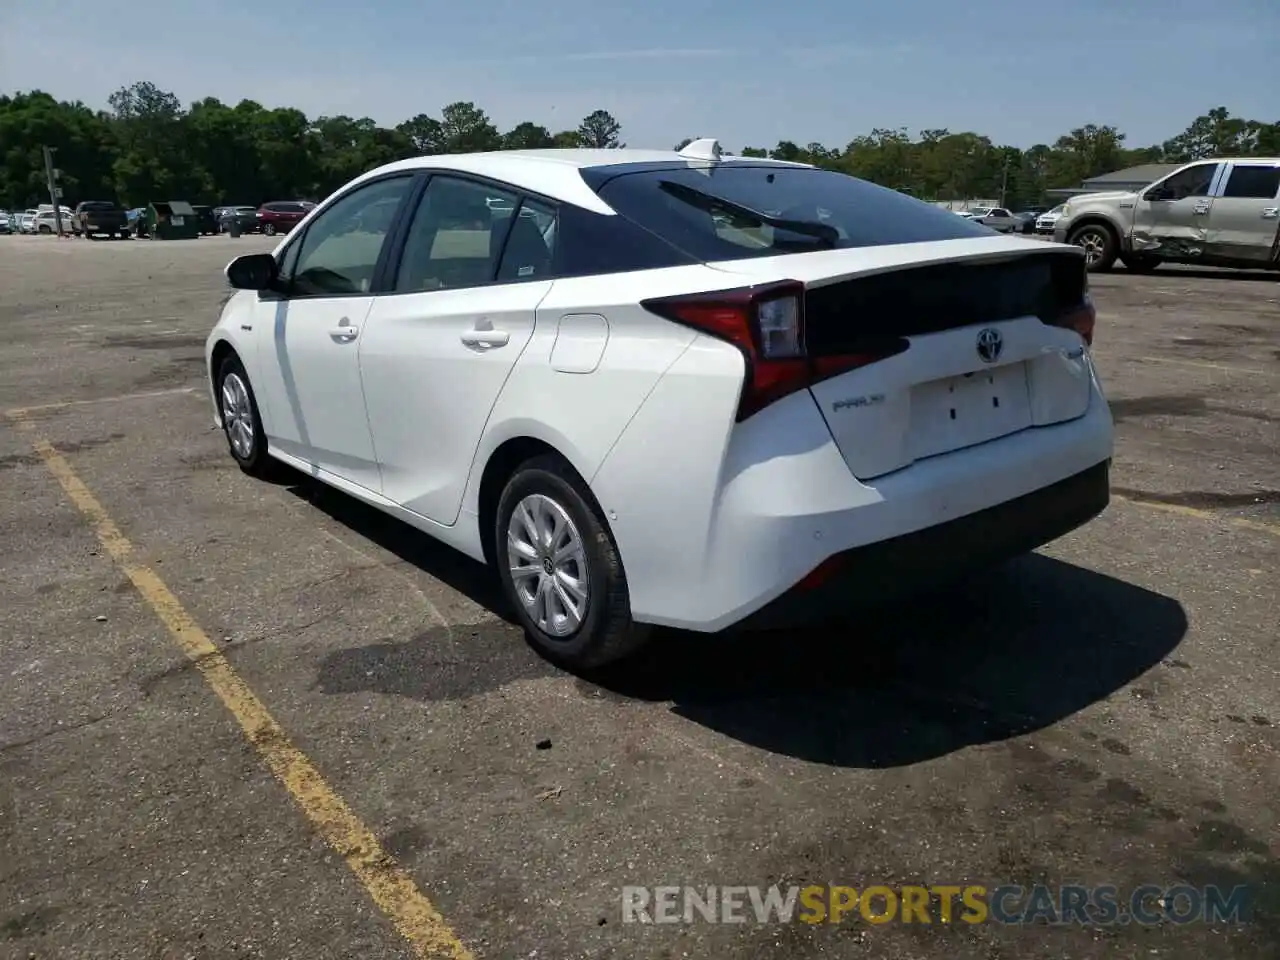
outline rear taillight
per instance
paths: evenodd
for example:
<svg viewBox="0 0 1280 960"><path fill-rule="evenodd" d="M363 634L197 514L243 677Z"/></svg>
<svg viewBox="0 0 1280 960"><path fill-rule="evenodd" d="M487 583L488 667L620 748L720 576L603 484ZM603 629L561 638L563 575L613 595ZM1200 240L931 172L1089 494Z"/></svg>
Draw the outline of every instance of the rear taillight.
<svg viewBox="0 0 1280 960"><path fill-rule="evenodd" d="M1087 291L1081 303L1063 312L1053 321L1053 325L1076 331L1088 346L1092 346L1096 315L1096 311L1091 297Z"/></svg>
<svg viewBox="0 0 1280 960"><path fill-rule="evenodd" d="M908 345L901 339L860 352L818 357L808 356L804 333L804 285L797 280L690 295L642 300L641 306L655 314L732 343L743 353L746 365L745 378L736 419L743 420L781 398L833 376L899 353Z"/></svg>

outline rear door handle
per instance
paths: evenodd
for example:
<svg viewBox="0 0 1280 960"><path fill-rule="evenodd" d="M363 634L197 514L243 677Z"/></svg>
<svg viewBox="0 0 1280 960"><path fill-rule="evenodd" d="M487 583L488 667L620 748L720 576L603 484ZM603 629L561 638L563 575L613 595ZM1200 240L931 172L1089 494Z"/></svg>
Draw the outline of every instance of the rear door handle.
<svg viewBox="0 0 1280 960"><path fill-rule="evenodd" d="M1280 207L1270 207L1262 209L1262 218L1275 218L1280 217Z"/></svg>
<svg viewBox="0 0 1280 960"><path fill-rule="evenodd" d="M506 331L496 330L470 330L461 335L461 342L467 346L488 347L498 347L508 345L511 336Z"/></svg>
<svg viewBox="0 0 1280 960"><path fill-rule="evenodd" d="M358 336L359 332L359 328L345 320L336 327L329 330L329 335L335 342L342 343L348 343L354 341Z"/></svg>

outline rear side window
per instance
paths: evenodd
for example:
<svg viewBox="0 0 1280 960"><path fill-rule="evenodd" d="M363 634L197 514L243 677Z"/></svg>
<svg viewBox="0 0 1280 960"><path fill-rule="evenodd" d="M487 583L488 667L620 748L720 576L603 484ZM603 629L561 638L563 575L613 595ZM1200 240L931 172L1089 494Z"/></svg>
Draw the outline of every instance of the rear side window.
<svg viewBox="0 0 1280 960"><path fill-rule="evenodd" d="M729 162L709 169L686 166L652 169L622 174L605 181L597 191L603 200L625 217L701 261L716 261L826 249L878 246L903 243L992 236L989 228L884 187L831 171Z"/></svg>
<svg viewBox="0 0 1280 960"><path fill-rule="evenodd" d="M1234 166L1223 191L1224 198L1274 199L1280 189L1280 167L1254 166Z"/></svg>

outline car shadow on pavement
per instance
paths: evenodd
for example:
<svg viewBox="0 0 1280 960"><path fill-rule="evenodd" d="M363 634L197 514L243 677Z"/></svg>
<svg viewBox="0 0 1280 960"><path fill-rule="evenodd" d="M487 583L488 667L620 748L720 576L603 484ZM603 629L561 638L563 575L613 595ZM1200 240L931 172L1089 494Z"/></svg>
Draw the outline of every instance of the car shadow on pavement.
<svg viewBox="0 0 1280 960"><path fill-rule="evenodd" d="M778 754L829 765L866 768L905 766L976 744L1000 740L1043 728L1111 695L1166 658L1185 635L1188 619L1177 601L1120 580L1035 553L917 602L859 613L847 624L816 629L709 637L673 631L661 631L643 657L614 673L580 681L615 695L671 703L674 712L723 735Z"/></svg>
<svg viewBox="0 0 1280 960"><path fill-rule="evenodd" d="M1234 281L1267 282L1275 283L1280 281L1280 274L1273 270L1252 271L1248 270L1217 269L1200 267L1182 267L1178 266L1171 269L1159 270L1150 274L1140 272L1135 275L1175 278L1180 279L1200 279ZM1126 273L1135 273L1125 269Z"/></svg>
<svg viewBox="0 0 1280 960"><path fill-rule="evenodd" d="M471 599L503 619L514 623L514 617L507 611L496 581L485 566L393 517L282 463L272 480L294 495L354 532Z"/></svg>
<svg viewBox="0 0 1280 960"><path fill-rule="evenodd" d="M640 654L614 667L575 678L583 694L669 703L671 711L730 738L782 755L835 766L874 768L906 765L1046 727L1117 692L1169 656L1187 631L1187 618L1178 601L1118 579L1034 553L913 602L855 611L847 622L795 630L707 635L661 628ZM407 641L389 641L335 652L320 669L319 687L329 693L348 694L362 690L428 701L469 697L520 679L563 674L524 644L490 572L477 562L365 504L291 470L278 480L286 489L343 525L461 593L506 621L453 631L433 628Z"/></svg>

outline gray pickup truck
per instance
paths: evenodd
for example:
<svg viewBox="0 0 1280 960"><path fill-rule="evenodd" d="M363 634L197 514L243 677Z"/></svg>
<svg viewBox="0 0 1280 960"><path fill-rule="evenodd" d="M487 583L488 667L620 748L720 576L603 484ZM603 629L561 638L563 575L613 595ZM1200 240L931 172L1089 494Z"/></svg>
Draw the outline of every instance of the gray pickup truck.
<svg viewBox="0 0 1280 960"><path fill-rule="evenodd" d="M1130 271L1147 272L1166 262L1228 268L1280 270L1280 158L1221 158L1192 162L1137 192L1096 193L1074 197L1065 204L1054 226L1054 240L1083 247L1089 271L1107 271L1119 259Z"/></svg>
<svg viewBox="0 0 1280 960"><path fill-rule="evenodd" d="M75 216L84 237L91 239L103 234L124 239L128 234L127 212L117 204L109 201L83 201L75 209Z"/></svg>

